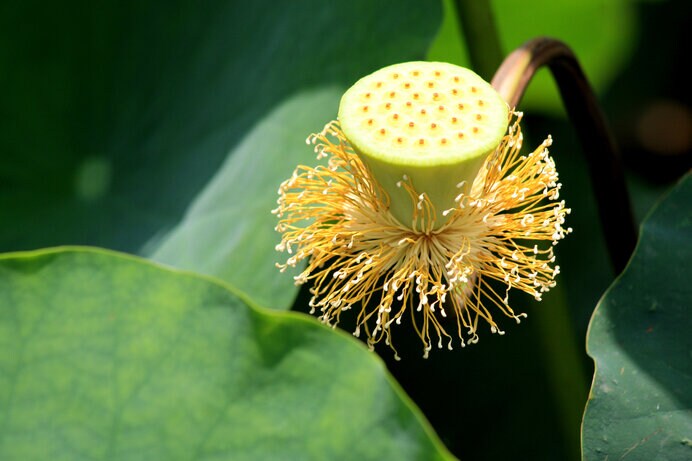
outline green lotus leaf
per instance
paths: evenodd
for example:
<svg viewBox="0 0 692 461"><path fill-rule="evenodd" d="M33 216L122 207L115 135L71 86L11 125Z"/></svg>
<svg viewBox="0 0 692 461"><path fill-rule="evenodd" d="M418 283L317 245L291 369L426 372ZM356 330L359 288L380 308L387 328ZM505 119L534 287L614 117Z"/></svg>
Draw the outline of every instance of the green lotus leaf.
<svg viewBox="0 0 692 461"><path fill-rule="evenodd" d="M382 362L353 338L336 332L301 314L275 312L258 308L226 286L207 278L168 269L130 256L94 249L57 249L0 256L0 460L155 460L305 460L316 459L403 460L452 459L420 414L387 373Z"/></svg>
<svg viewBox="0 0 692 461"><path fill-rule="evenodd" d="M622 459L661 460L683 460L692 457L692 349L692 322L689 312L692 301L692 288L686 268L692 258L692 248L689 243L692 232L692 217L689 212L689 205L692 201L692 175L688 174L653 212L643 224L639 243L629 264L600 302L591 320L588 338L588 351L595 361L596 371L583 422L583 456L587 460Z"/></svg>

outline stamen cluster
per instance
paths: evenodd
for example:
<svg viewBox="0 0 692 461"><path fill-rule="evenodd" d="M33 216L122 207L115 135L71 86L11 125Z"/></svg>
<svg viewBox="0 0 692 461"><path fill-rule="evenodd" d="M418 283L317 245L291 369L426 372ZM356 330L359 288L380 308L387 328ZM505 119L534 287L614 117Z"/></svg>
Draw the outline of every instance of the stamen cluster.
<svg viewBox="0 0 692 461"><path fill-rule="evenodd" d="M522 136L519 124L522 115L518 113L497 149L489 155L472 184L460 182L454 206L441 212L448 219L443 226L434 228L435 204L404 175L397 185L410 197L414 220L404 225L390 213L388 196L356 154L336 122L329 123L322 132L308 138L308 143L314 145L318 159L327 163L315 167L299 166L279 188L278 206L273 212L280 218L276 230L283 235L277 249L290 255L284 264L277 264L281 271L307 260L307 266L295 279L296 284L311 283L311 312L319 311L319 319L335 327L344 311L357 310L356 336L364 333L370 347L383 340L396 352L392 342L392 329L408 311L412 324L423 343L426 358L434 344L451 349L454 341L449 331L455 330L461 346L478 341L479 320L483 320L493 333L504 334L493 317L493 312L499 312L519 322L527 314L514 312L509 303L509 291L516 288L538 299L556 285L554 280L560 269L555 263L553 246L573 230L562 227L569 210L559 198L560 183L553 159L549 155L550 137L529 155L520 155ZM498 291L497 280L505 287Z"/></svg>

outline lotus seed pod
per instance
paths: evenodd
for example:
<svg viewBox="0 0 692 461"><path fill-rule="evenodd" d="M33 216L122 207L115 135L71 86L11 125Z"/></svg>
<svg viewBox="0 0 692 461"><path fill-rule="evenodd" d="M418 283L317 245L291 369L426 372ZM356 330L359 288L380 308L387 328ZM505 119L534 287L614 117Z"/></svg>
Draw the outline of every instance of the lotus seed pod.
<svg viewBox="0 0 692 461"><path fill-rule="evenodd" d="M509 120L509 108L502 98L491 86L472 71L452 64L436 62L408 62L385 67L357 81L342 97L338 116L342 131L360 157L389 196L391 213L404 225L412 225L415 205L405 190L396 184L408 177L417 193L426 194L435 208L434 222L425 224L432 229L441 227L445 223L444 210L455 207L454 199L460 192L455 186L462 181L471 184L488 154L494 151L507 131Z"/></svg>

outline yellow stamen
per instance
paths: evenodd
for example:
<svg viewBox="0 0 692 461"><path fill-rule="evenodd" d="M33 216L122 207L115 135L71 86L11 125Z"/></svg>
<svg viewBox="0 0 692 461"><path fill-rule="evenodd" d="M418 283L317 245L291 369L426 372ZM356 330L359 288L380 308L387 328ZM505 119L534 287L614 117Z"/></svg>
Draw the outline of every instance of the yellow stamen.
<svg viewBox="0 0 692 461"><path fill-rule="evenodd" d="M310 307L320 313L320 320L336 326L343 311L358 308L356 335L365 334L371 347L383 339L396 352L391 337L393 325L400 323L405 311L409 311L413 325L423 343L425 357L433 346L452 348L453 338L449 332L455 330L461 345L478 342L479 319L485 321L493 333L503 333L493 316L495 311L519 322L526 314L515 313L509 305L508 295L511 289L517 289L538 298L554 286L559 267L554 265L553 245L572 230L563 228L565 217L570 211L562 201L558 201L560 185L554 163L548 152L550 138L529 155L520 155L522 140L518 113L500 144L486 160L472 184L460 183L453 208L438 210L426 194L417 192L411 180L405 176L397 185L408 195L413 211L411 226L402 224L390 212L389 197L356 154L336 122L329 123L322 132L309 138L320 159L326 159L326 164L314 167L300 166L279 188L278 208L273 212L280 218L276 230L282 233L282 240L276 249L290 253L286 263L277 265L282 271L307 259L307 266L295 280L297 284L312 283ZM434 229L432 217L441 212L448 219L443 226ZM490 283L493 279L505 284L505 292L498 292Z"/></svg>

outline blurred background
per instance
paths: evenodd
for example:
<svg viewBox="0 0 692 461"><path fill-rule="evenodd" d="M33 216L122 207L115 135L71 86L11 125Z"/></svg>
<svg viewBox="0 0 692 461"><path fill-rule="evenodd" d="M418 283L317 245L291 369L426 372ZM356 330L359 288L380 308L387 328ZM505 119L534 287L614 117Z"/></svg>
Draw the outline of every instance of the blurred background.
<svg viewBox="0 0 692 461"><path fill-rule="evenodd" d="M0 9L0 251L14 251L69 244L96 245L146 256L230 280L242 269L224 232L196 234L198 242L165 252L166 243L201 204L237 211L217 226L247 227L261 245L273 251L273 224L263 197L274 197L276 187L297 163L312 162L313 154L302 141L337 115L338 95L359 77L391 63L417 59L442 60L469 66L469 41L451 1L321 1L192 2L76 1L49 3L31 0L2 2ZM393 374L424 413L447 446L461 459L577 459L579 409L583 407L593 368L583 346L590 314L614 277L600 229L596 203L581 150L547 71L540 71L519 108L525 113L526 147L537 145L549 132L555 140L552 151L558 165L574 233L559 246L560 284L540 305L517 296L514 307L530 315L520 326L505 323L506 336L483 335L478 345L455 351L436 351L423 361L417 336L396 331L402 362L393 362L391 351L378 349ZM619 147L636 218L640 222L654 203L691 167L692 103L684 62L689 58L690 3L686 0L572 0L563 2L494 0L490 3L503 54L531 38L545 35L558 38L573 47L601 101ZM281 143L255 145L247 136L290 100L298 106L295 122L282 127ZM578 352L578 380L566 383L547 370L562 341ZM209 186L238 177L259 178L245 195L217 195ZM295 310L306 310L306 291L298 294L279 280L275 288ZM568 329L555 325L553 338L539 332L549 329L555 308L569 313ZM243 258L267 259L265 249L250 248ZM574 406L563 405L565 389L573 394ZM239 152L250 153L234 164Z"/></svg>

